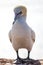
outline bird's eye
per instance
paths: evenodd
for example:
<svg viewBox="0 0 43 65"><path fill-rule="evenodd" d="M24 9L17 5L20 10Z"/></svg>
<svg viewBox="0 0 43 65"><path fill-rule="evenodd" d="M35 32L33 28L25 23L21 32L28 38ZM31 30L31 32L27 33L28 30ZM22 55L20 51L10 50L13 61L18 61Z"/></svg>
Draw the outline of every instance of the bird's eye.
<svg viewBox="0 0 43 65"><path fill-rule="evenodd" d="M16 15L22 14L22 11L21 11Z"/></svg>

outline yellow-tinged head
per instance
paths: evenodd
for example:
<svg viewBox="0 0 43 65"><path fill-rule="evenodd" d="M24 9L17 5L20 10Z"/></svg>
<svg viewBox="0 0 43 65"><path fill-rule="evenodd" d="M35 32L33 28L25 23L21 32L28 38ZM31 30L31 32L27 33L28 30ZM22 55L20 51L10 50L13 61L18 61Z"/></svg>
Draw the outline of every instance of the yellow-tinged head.
<svg viewBox="0 0 43 65"><path fill-rule="evenodd" d="M26 16L27 10L28 9L24 6L19 6L15 8L14 7L14 11L16 15Z"/></svg>

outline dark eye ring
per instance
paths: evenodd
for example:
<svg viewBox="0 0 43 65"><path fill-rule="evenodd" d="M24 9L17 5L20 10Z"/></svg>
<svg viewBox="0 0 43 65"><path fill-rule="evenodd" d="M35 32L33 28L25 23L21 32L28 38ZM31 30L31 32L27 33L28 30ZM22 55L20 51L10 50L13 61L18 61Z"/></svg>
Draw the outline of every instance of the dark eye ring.
<svg viewBox="0 0 43 65"><path fill-rule="evenodd" d="M16 15L22 14L22 11L21 11Z"/></svg>

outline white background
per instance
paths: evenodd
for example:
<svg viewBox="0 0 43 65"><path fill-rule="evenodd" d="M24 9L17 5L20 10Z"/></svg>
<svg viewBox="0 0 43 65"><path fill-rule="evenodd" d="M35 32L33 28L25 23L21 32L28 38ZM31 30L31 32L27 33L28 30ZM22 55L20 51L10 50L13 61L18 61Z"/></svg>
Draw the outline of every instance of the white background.
<svg viewBox="0 0 43 65"><path fill-rule="evenodd" d="M36 35L36 40L33 46L32 50L30 54L30 57L34 59L43 59L43 0L0 0L0 58L13 58L13 59L17 57L16 54L16 53L13 48L10 41L9 40L8 34L12 26L12 23L14 19L14 12L13 11L14 7L18 6L19 5L23 5L27 7L27 24L35 31ZM23 55L24 55L24 54L23 53Z"/></svg>

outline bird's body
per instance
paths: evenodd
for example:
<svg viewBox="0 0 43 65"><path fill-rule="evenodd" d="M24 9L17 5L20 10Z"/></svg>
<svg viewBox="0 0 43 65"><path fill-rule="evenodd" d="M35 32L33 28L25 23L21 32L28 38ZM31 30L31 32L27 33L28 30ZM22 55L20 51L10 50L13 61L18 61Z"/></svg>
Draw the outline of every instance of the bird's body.
<svg viewBox="0 0 43 65"><path fill-rule="evenodd" d="M25 21L25 17L24 16L21 20L21 22L17 20L13 26L11 32L11 36L12 40L11 38L12 44L15 50L18 50L20 48L25 48L29 50L30 51L32 47L33 43L32 36L32 31L30 27L29 27ZM24 21L23 19L24 17ZM23 23L22 24L22 22L23 22Z"/></svg>
<svg viewBox="0 0 43 65"><path fill-rule="evenodd" d="M21 48L25 48L29 51L31 51L33 44L35 40L35 34L33 30L27 25L26 20L26 8L22 6L21 8L21 6L16 8L15 9L15 20L13 24L12 28L9 33L9 37L11 42L12 42L13 47L16 51Z"/></svg>

